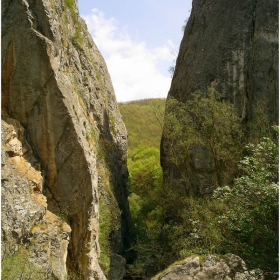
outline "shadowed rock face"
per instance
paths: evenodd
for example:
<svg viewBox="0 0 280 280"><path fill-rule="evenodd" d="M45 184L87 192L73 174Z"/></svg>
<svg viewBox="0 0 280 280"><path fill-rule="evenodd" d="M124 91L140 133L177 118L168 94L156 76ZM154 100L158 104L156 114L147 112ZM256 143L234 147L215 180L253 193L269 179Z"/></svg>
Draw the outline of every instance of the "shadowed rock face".
<svg viewBox="0 0 280 280"><path fill-rule="evenodd" d="M2 4L2 116L8 123L10 118L16 120L26 129L26 137L39 164L35 168L42 173L44 180L42 190L47 199L47 209L57 215L63 213L72 230L69 242L67 266L75 272L79 268L86 279L101 279L105 278L98 264L100 250L98 241L99 201L100 196L105 197L112 214L114 210L119 226L112 229L112 246L114 253L121 253L129 241L124 238L127 234L129 217L126 182L128 174L126 165L127 149L127 132L118 109L114 92L106 65L102 57L87 31L84 21L79 17L75 1L33 0L12 1L4 0Z"/></svg>
<svg viewBox="0 0 280 280"><path fill-rule="evenodd" d="M224 99L229 101L235 105L243 122L254 121L255 117L254 112L258 102L262 100L269 104L265 110L270 121L278 123L278 112L279 108L278 97L279 88L278 77L278 1L274 0L245 0L229 1L193 0L192 11L187 23L181 44L172 82L168 97L172 97L182 102L187 102L191 93L197 90L205 91L207 87L212 87L221 93ZM164 145L167 140L163 138L161 147L162 151L162 166L167 174L173 169L166 163L165 157L168 153ZM196 173L196 164L201 167L207 165L207 160L203 161L190 163L194 168L192 174L194 185L199 185L200 180Z"/></svg>

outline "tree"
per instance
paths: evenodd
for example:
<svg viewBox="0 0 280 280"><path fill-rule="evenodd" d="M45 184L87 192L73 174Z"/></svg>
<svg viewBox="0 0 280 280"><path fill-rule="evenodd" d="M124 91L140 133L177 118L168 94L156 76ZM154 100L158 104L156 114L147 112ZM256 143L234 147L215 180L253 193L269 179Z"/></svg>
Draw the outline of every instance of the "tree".
<svg viewBox="0 0 280 280"><path fill-rule="evenodd" d="M165 148L167 152L166 159L176 170L180 177L187 185L191 184L190 179L195 164L193 162L198 161L198 154L203 153L203 157L209 159L208 170L206 166L201 171L201 175L206 176L212 172L214 169L215 177L213 182L215 186L222 186L224 182L224 178L231 178L236 168L236 165L242 154L242 144L243 134L240 120L238 116L236 108L230 103L223 100L222 95L212 88L208 88L206 95L199 91L194 92L191 96L190 100L185 103L180 102L173 98L169 98L166 105L165 126L164 130ZM200 172L197 167L196 172Z"/></svg>
<svg viewBox="0 0 280 280"><path fill-rule="evenodd" d="M265 136L269 137L273 135L273 132L271 124L268 117L269 106L267 101L265 99L261 99L257 101L252 113L253 117L249 123L248 124L248 130L250 134L250 137L251 141L257 143Z"/></svg>
<svg viewBox="0 0 280 280"><path fill-rule="evenodd" d="M241 161L239 167L242 175L235 179L233 187L227 187L219 188L214 192L214 197L227 204L227 211L220 217L220 221L228 241L229 248L237 248L237 253L247 259L252 266L258 266L269 269L277 269L278 265L278 227L279 223L278 216L279 203L278 201L279 189L278 182L279 178L278 173L278 163L279 159L278 148L278 127L274 126L274 131L277 135L276 139L264 138L259 144L248 144L247 149L248 155ZM238 243L238 247L232 245Z"/></svg>

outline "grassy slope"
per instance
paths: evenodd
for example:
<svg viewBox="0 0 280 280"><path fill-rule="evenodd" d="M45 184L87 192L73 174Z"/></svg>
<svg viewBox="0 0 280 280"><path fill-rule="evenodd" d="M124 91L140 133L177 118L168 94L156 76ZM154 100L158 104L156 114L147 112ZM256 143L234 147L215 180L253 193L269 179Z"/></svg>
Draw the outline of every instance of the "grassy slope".
<svg viewBox="0 0 280 280"><path fill-rule="evenodd" d="M165 99L145 99L143 100L133 101L126 103L119 103L118 105L128 132L129 157L131 157L137 148L137 147L141 146L145 148L149 148L153 147L159 149L160 142L162 130L161 125L163 121L163 116L165 105Z"/></svg>

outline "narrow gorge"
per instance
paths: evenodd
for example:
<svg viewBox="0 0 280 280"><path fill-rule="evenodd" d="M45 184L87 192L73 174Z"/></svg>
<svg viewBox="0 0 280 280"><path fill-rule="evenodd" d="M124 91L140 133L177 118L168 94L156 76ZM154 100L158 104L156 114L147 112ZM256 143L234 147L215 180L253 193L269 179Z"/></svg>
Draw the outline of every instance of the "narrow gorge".
<svg viewBox="0 0 280 280"><path fill-rule="evenodd" d="M243 280L276 279L278 256L278 192L279 48L278 28L279 4L277 0L193 0L191 13L185 27L167 99L144 100L118 104L105 61L88 31L85 21L80 17L76 0L2 0L1 5L2 29L1 148L1 229L2 279L58 279L117 280L126 279Z"/></svg>

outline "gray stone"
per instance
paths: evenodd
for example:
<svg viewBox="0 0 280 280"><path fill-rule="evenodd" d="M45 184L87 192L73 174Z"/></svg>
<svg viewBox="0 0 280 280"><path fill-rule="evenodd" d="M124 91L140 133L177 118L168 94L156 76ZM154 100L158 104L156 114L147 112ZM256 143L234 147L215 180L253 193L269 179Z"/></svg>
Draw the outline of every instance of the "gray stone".
<svg viewBox="0 0 280 280"><path fill-rule="evenodd" d="M126 272L126 261L122 256L115 254L110 257L110 264L109 279L112 280L122 280Z"/></svg>
<svg viewBox="0 0 280 280"><path fill-rule="evenodd" d="M117 238L111 240L113 253L121 253L129 242L127 235L129 216L127 184L128 171L126 166L127 150L127 132L119 112L111 80L104 60L89 34L83 20L79 16L75 0L72 7L63 0L21 0L17 1L2 1L2 108L2 117L16 119L25 129L27 138L37 161L38 168L44 179L41 185L34 182L34 188L41 189L47 199L47 209L52 213L58 215L63 214L71 227L68 252L68 269L76 273L80 271L85 279L106 279L98 263L100 252L98 239L99 231L99 199L105 197L100 193L104 193L111 206L110 210L114 216L114 227L111 234ZM13 140L7 148L9 153L20 157L20 143ZM22 204L15 203L18 216L29 216ZM21 227L15 225L14 231L21 235ZM102 177L102 186L98 186L98 176ZM39 210L34 215L43 217ZM31 207L30 212L36 210ZM7 209L3 215L7 215Z"/></svg>
<svg viewBox="0 0 280 280"><path fill-rule="evenodd" d="M264 109L271 123L278 123L279 101L279 96L278 29L278 22L279 4L277 0L239 0L232 2L220 0L216 1L206 0L193 0L191 15L188 20L180 47L171 86L167 100L171 97L183 103L188 102L191 93L197 90L206 91L206 87L212 87L221 93L224 99L235 105L243 122L254 121L256 117L253 112L259 101L264 100L268 105ZM211 189L215 182L215 177L208 174L213 173L213 165L209 160L207 154L198 149L190 156L186 165L192 167L191 171L183 175L190 180L190 192L201 194L203 189ZM176 171L172 171L172 166L165 157L169 154L166 144L168 140L163 137L161 147L162 164L166 177L173 176L176 181ZM165 131L162 135L169 135Z"/></svg>
<svg viewBox="0 0 280 280"><path fill-rule="evenodd" d="M242 259L235 255L231 254L227 254L226 256L220 257L214 255L206 256L204 263L200 265L199 261L199 257L192 258L188 258L181 262L181 264L176 264L172 265L167 269L155 277L151 279L155 280L173 280L177 279L188 280L229 280L233 279L244 280L259 280L263 279L262 273L257 274L253 271L247 271L246 265Z"/></svg>
<svg viewBox="0 0 280 280"><path fill-rule="evenodd" d="M59 279L64 279L67 273L66 266L67 251L69 240L71 230L69 226L58 217L47 210L46 198L42 193L42 188L43 178L40 171L35 169L23 155L23 150L31 154L30 147L24 139L25 129L16 121L12 119L7 119L7 121L1 120L2 134L2 169L1 204L2 208L1 215L2 243L2 257L17 251L20 245L25 245L30 253L29 261L36 264L43 270L47 272L50 271ZM35 163L37 161L33 158L31 162ZM32 159L30 154L28 158Z"/></svg>

